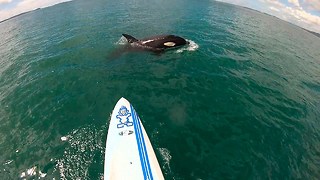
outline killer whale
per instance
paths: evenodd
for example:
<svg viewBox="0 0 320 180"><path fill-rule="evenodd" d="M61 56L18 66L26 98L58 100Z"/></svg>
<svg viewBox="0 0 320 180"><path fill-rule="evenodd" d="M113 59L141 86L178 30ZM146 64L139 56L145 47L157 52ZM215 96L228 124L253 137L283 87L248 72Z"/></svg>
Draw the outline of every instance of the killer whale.
<svg viewBox="0 0 320 180"><path fill-rule="evenodd" d="M161 52L167 49L182 46L188 44L188 43L184 38L174 35L161 35L149 37L141 39L137 39L134 37L130 35L126 34L122 34L126 39L131 46L136 48L140 48L148 50L155 52Z"/></svg>

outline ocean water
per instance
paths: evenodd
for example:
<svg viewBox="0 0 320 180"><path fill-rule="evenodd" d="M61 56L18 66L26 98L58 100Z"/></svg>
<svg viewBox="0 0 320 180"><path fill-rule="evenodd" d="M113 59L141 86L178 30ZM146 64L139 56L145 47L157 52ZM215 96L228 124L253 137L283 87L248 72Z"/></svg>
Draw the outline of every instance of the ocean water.
<svg viewBox="0 0 320 180"><path fill-rule="evenodd" d="M320 38L298 27L268 15L249 9L210 0L141 0L95 1L76 0L25 14L0 24L0 179L99 179L103 177L104 150L110 114L119 97L126 97L138 112L153 145L165 178L178 180L187 179L320 179ZM123 43L122 33L130 34L138 38L160 34L175 34L190 40L191 45L158 55L148 52L126 52L121 50Z"/></svg>

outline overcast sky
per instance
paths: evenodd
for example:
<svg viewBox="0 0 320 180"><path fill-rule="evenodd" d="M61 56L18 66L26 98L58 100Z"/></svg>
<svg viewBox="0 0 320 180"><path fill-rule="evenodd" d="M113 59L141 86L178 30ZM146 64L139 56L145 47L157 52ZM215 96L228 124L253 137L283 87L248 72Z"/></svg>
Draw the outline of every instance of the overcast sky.
<svg viewBox="0 0 320 180"><path fill-rule="evenodd" d="M247 7L279 17L279 18L297 25L310 30L320 33L320 0L218 0L221 1L226 2ZM59 3L64 2L69 0L0 0L0 21L21 13L39 8L50 6Z"/></svg>

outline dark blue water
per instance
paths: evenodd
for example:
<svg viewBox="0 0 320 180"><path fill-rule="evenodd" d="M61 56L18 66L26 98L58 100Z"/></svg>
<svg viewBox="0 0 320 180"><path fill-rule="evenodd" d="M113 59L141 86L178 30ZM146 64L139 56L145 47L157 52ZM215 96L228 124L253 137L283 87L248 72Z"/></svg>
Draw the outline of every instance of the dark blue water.
<svg viewBox="0 0 320 180"><path fill-rule="evenodd" d="M53 179L99 179L103 177L104 149L110 114L119 97L126 97L138 112L153 145L166 179L318 179L320 175L320 50L320 39L300 28L270 16L248 9L213 1L177 0L169 1L159 0L105 1L101 0L91 1L77 0L28 13L0 24L0 179ZM158 55L148 52L123 52L114 56L123 45L122 33L130 34L138 38L160 34L175 34L189 39L192 45Z"/></svg>

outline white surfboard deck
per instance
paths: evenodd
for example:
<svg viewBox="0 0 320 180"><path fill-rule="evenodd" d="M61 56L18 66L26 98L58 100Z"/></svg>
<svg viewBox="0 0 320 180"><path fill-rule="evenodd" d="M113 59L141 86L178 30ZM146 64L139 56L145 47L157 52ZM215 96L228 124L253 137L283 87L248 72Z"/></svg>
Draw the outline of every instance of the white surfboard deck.
<svg viewBox="0 0 320 180"><path fill-rule="evenodd" d="M163 180L164 178L152 146L143 126L138 116L133 107L125 98L121 98L117 103L113 111L110 122L108 131L105 154L104 177L105 180Z"/></svg>

